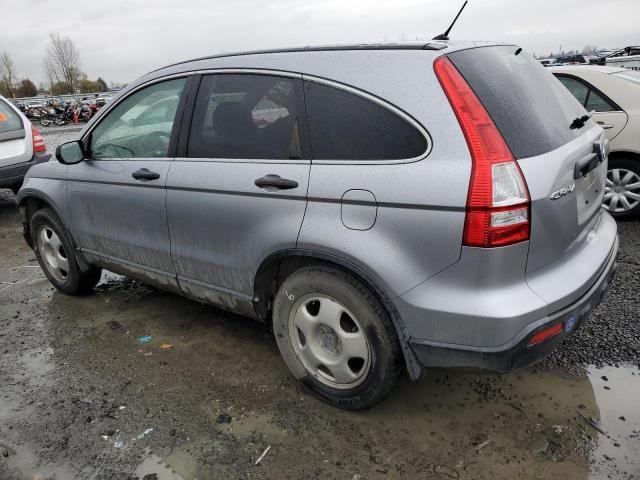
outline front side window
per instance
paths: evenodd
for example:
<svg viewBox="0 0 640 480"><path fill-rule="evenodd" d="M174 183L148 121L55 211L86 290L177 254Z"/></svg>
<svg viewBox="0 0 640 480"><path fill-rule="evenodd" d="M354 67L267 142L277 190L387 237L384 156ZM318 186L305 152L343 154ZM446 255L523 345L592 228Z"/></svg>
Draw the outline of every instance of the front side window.
<svg viewBox="0 0 640 480"><path fill-rule="evenodd" d="M93 158L99 159L110 158L167 158L171 134L177 109L186 79L181 78L155 84L140 90L134 93L122 101L102 119L91 135L91 151Z"/></svg>
<svg viewBox="0 0 640 480"><path fill-rule="evenodd" d="M9 131L20 130L23 128L22 122L19 116L5 101L0 99L0 133L11 132Z"/></svg>
<svg viewBox="0 0 640 480"><path fill-rule="evenodd" d="M250 74L216 74L203 76L196 100L189 138L187 156L194 158L264 159L296 159L301 158L298 130L298 115L296 97L296 80L277 76Z"/></svg>
<svg viewBox="0 0 640 480"><path fill-rule="evenodd" d="M392 111L364 97L333 87L305 80L305 97L313 160L394 160L415 158L425 153L427 146L425 137L412 125Z"/></svg>

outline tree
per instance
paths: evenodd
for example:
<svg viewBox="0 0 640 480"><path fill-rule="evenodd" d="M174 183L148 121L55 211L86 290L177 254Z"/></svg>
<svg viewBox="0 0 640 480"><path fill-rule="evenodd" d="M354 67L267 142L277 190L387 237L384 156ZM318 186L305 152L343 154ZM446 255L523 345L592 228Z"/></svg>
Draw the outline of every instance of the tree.
<svg viewBox="0 0 640 480"><path fill-rule="evenodd" d="M47 48L44 63L45 72L49 80L52 90L54 85L58 83L65 83L71 94L79 88L79 83L83 76L79 63L79 52L72 40L59 34L55 35L50 35L50 42Z"/></svg>
<svg viewBox="0 0 640 480"><path fill-rule="evenodd" d="M98 91L105 92L108 90L108 86L106 82L100 77L98 77L97 82L98 83L100 84L100 90Z"/></svg>
<svg viewBox="0 0 640 480"><path fill-rule="evenodd" d="M92 81L85 78L79 81L79 89L80 93L90 93L103 92L102 87L99 81Z"/></svg>
<svg viewBox="0 0 640 480"><path fill-rule="evenodd" d="M29 79L25 77L19 84L16 92L18 97L32 97L37 95L38 89L34 83Z"/></svg>
<svg viewBox="0 0 640 480"><path fill-rule="evenodd" d="M15 93L16 73L13 61L7 52L3 52L0 56L0 86L5 96L15 97Z"/></svg>
<svg viewBox="0 0 640 480"><path fill-rule="evenodd" d="M74 93L74 92L71 88L66 82L61 81L53 84L50 89L50 93L55 96Z"/></svg>

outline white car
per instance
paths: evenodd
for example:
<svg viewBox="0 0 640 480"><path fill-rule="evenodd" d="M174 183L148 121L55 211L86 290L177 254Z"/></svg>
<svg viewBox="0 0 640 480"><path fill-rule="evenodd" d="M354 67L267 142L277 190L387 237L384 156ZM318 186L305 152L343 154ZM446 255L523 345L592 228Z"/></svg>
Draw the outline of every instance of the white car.
<svg viewBox="0 0 640 480"><path fill-rule="evenodd" d="M20 111L10 102L0 95L0 188L10 188L16 193L21 186L25 175L31 166L47 161L51 158L51 154L47 154L44 140L40 133Z"/></svg>
<svg viewBox="0 0 640 480"><path fill-rule="evenodd" d="M595 111L593 117L597 123L601 125L610 143L610 150L607 181L603 205L614 217L630 217L640 215L640 71L595 65L551 67L550 70L588 111Z"/></svg>

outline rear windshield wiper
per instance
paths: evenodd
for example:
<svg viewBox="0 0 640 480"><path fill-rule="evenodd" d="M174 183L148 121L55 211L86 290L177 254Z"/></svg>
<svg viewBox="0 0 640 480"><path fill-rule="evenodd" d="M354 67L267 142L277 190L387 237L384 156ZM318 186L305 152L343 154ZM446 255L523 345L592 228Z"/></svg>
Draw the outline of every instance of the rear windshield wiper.
<svg viewBox="0 0 640 480"><path fill-rule="evenodd" d="M585 115L575 118L570 125L570 129L578 129L582 128L595 112L595 110L592 110Z"/></svg>

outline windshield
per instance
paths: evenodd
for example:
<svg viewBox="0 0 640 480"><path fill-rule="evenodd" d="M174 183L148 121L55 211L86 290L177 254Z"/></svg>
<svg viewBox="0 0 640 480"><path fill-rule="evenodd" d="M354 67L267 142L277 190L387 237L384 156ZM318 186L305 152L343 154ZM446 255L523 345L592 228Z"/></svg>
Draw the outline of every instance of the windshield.
<svg viewBox="0 0 640 480"><path fill-rule="evenodd" d="M611 74L618 77L619 77L637 84L640 84L640 71L630 70L626 71L618 72Z"/></svg>

